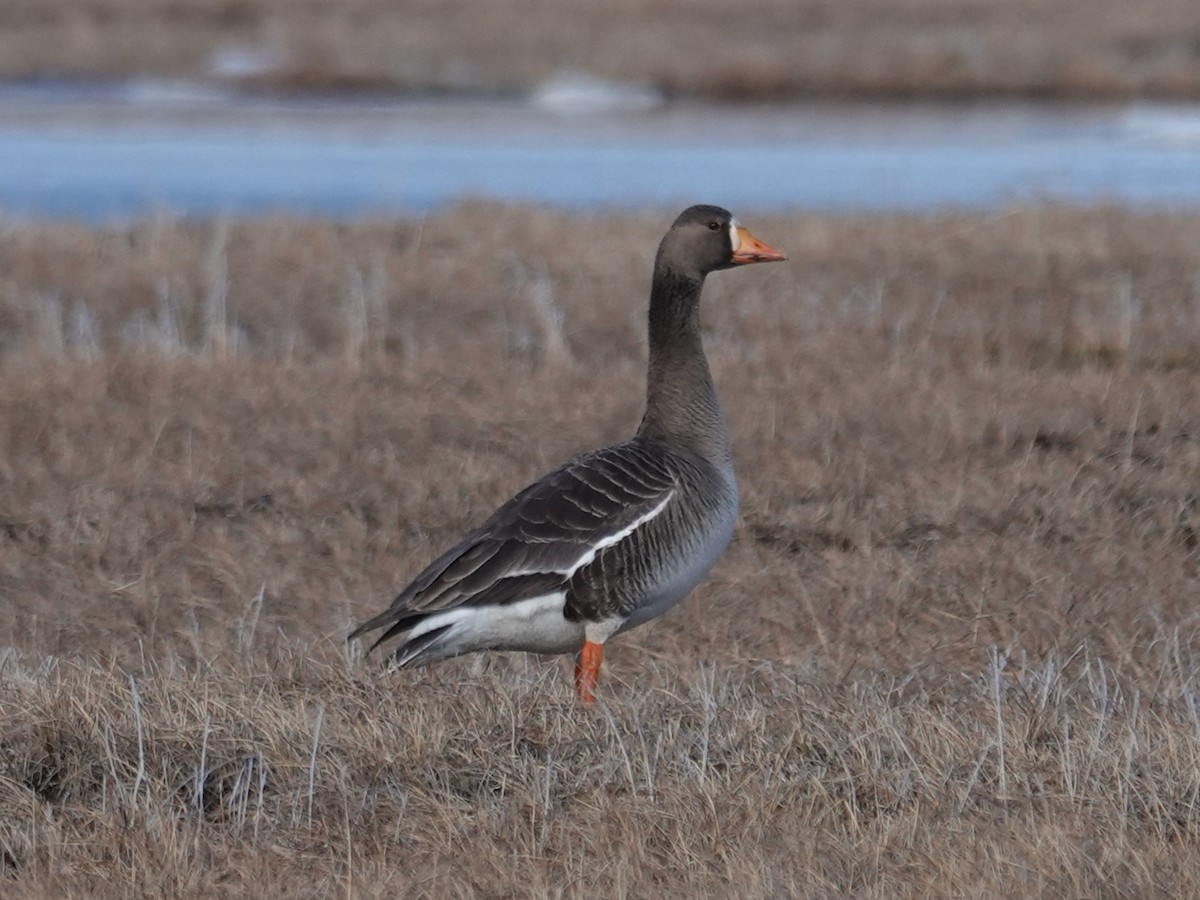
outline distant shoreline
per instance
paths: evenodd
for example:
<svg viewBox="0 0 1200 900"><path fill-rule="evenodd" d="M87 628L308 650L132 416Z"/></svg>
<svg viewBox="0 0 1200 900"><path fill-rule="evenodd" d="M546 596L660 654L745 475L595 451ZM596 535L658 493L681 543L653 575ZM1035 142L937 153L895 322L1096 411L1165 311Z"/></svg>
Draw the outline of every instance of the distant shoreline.
<svg viewBox="0 0 1200 900"><path fill-rule="evenodd" d="M1115 78L1085 83L1070 77L1049 82L1022 84L983 80L964 82L953 79L910 82L900 79L889 82L849 78L828 83L751 84L734 81L725 84L686 86L656 84L652 82L599 82L658 96L661 102L770 103L787 104L801 102L860 103L925 102L950 104L980 102L1084 103L1133 101L1200 102L1200 76L1194 81L1154 82L1132 85ZM547 82L463 83L450 80L397 78L384 73L369 74L328 69L285 69L235 78L166 71L150 75L201 87L232 91L250 96L405 99L524 100L537 94ZM46 73L6 72L0 63L0 83L68 82L121 82L129 76L125 72L64 69Z"/></svg>
<svg viewBox="0 0 1200 900"><path fill-rule="evenodd" d="M1069 104L1104 104L1143 101L1192 103L1200 101L1200 87L1183 89L1161 89L1156 84L1135 91L1101 87L1087 88L1072 84L1015 86L993 85L907 85L879 86L851 84L828 89L800 86L790 89L742 87L713 90L663 90L653 84L610 82L586 74L582 78L603 87L636 92L655 98L653 105L680 103L744 104L832 104L837 105L911 103L956 105L994 102L1056 105ZM283 71L243 78L160 74L149 74L146 83L227 94L234 98L296 100L302 99L395 102L434 100L474 102L523 102L536 98L548 87L557 88L557 78L542 83L493 85L468 85L432 81L415 82L378 76L344 75L334 71L320 73ZM0 67L0 87L33 85L110 86L134 83L126 73L65 72L7 75Z"/></svg>
<svg viewBox="0 0 1200 900"><path fill-rule="evenodd" d="M137 77L183 78L276 92L375 92L389 95L524 96L568 72L651 91L665 98L737 101L848 100L967 100L991 98L1065 100L1200 99L1200 7L1164 0L1135 5L1109 0L1053 8L1023 2L984 5L917 0L902 5L880 0L831 5L814 0L745 0L734 15L721 0L694 0L683 14L668 4L599 2L582 7L557 3L497 4L476 0L446 0L437 4L380 4L371 0L281 5L262 0L156 2L152 0L27 0L0 5L0 79L55 77L78 79Z"/></svg>

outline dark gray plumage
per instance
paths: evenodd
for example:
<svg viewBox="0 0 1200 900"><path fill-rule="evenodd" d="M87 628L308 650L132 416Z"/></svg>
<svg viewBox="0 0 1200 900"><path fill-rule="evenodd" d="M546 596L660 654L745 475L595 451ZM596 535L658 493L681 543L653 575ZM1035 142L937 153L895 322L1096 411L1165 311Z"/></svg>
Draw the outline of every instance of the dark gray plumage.
<svg viewBox="0 0 1200 900"><path fill-rule="evenodd" d="M624 442L577 457L524 489L418 575L383 612L359 626L349 638L385 629L373 646L407 632L394 654L398 665L421 665L480 649L521 650L548 653L582 652L575 676L581 698L590 702L605 639L660 614L689 593L726 547L736 519L737 497L729 435L703 351L697 306L707 273L745 263L784 259L782 254L751 237L725 209L696 205L682 212L662 240L656 257L649 310L649 357L646 412L636 435Z"/></svg>

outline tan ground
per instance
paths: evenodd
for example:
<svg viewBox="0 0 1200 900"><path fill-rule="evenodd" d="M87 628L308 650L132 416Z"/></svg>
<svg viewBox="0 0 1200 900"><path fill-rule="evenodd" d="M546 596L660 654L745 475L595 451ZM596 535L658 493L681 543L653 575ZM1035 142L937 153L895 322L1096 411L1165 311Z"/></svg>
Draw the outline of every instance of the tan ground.
<svg viewBox="0 0 1200 900"><path fill-rule="evenodd" d="M0 76L138 74L201 77L211 74L214 60L245 83L288 88L377 88L389 90L520 91L561 70L583 70L600 76L655 84L669 93L721 97L844 96L955 97L992 95L1119 97L1137 95L1200 97L1200 5L1193 0L907 0L688 0L525 0L28 0L6 0L0 7Z"/></svg>
<svg viewBox="0 0 1200 900"><path fill-rule="evenodd" d="M743 218L756 234L792 254L789 263L712 276L706 294L707 344L736 438L744 508L735 542L708 582L671 615L612 644L594 712L575 707L566 662L513 655L475 656L416 673L387 674L340 639L446 543L528 480L572 453L627 434L639 415L648 262L667 216L601 217L478 204L419 221L346 225L278 219L228 223L157 221L122 230L50 225L0 231L0 893L6 896L290 896L1193 896L1200 893L1200 714L1196 705L1200 608L1200 217L1034 208L993 216Z"/></svg>

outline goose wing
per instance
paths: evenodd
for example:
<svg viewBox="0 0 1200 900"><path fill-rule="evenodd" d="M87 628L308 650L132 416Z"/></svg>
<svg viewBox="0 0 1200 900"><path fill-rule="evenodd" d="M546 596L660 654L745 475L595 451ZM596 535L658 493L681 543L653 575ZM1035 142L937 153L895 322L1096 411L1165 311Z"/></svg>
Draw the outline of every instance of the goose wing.
<svg viewBox="0 0 1200 900"><path fill-rule="evenodd" d="M380 628L387 628L373 646L406 630L433 613L464 606L503 605L565 589L575 571L595 560L596 554L624 540L644 522L661 512L677 489L677 478L658 453L651 452L638 438L581 456L538 480L500 507L487 521L430 564L393 601L388 609L361 625L350 635L352 639Z"/></svg>

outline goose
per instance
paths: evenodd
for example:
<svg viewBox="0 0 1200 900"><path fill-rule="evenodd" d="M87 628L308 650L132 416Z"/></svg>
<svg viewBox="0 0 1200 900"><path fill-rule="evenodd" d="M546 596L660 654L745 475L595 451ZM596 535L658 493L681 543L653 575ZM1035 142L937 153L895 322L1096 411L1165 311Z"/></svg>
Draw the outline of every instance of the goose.
<svg viewBox="0 0 1200 900"><path fill-rule="evenodd" d="M575 687L580 702L593 703L605 643L615 635L656 618L684 598L710 570L731 539L739 505L729 434L702 345L698 302L708 273L745 264L784 260L784 254L752 236L731 213L717 206L697 205L682 211L662 239L654 264L648 315L649 355L645 411L637 432L626 441L578 456L526 487L429 565L383 611L354 630L348 640L385 628L369 649L403 634L392 658L395 667L421 666L475 651L500 650L576 655Z"/></svg>

